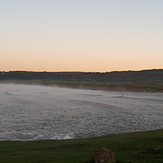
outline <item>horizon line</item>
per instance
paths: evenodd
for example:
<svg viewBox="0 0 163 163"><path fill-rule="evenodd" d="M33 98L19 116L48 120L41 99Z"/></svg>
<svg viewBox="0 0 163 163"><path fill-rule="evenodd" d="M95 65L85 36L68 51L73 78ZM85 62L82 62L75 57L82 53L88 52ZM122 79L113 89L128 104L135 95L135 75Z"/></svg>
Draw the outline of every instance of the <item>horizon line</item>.
<svg viewBox="0 0 163 163"><path fill-rule="evenodd" d="M2 73L7 72L36 72L40 73L38 72L44 73L42 72L47 73L104 73L119 72L137 72L146 71L159 70L163 70L162 68L157 68L159 69L154 68L156 69L148 69L134 70L123 70L117 71L119 70L115 71L117 70L111 71L100 72L98 71L35 71L31 70L33 71L27 70L14 70L4 71L0 71L0 72L4 72Z"/></svg>

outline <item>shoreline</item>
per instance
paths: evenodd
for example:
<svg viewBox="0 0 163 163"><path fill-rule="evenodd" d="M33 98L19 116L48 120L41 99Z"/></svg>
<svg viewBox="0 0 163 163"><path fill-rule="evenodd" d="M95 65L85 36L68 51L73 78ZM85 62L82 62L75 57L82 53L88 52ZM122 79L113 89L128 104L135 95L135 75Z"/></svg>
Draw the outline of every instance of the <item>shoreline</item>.
<svg viewBox="0 0 163 163"><path fill-rule="evenodd" d="M52 86L52 87L55 86L65 88L83 89L92 90L113 91L120 91L139 92L158 93L163 93L163 81L149 82L102 82L84 81L65 81L47 80L0 80L0 84L22 84L33 85Z"/></svg>
<svg viewBox="0 0 163 163"><path fill-rule="evenodd" d="M10 139L6 140L0 140L0 142L9 142L7 141L14 142L26 142L41 141L67 141L76 140L89 139L100 138L112 136L124 135L133 134L146 133L148 132L163 131L163 128L160 128L156 129L146 130L134 131L128 132L112 133L103 135L90 137L84 137L70 138L66 138L62 137L64 138L55 139L51 138L47 139L36 139L20 140L8 140Z"/></svg>

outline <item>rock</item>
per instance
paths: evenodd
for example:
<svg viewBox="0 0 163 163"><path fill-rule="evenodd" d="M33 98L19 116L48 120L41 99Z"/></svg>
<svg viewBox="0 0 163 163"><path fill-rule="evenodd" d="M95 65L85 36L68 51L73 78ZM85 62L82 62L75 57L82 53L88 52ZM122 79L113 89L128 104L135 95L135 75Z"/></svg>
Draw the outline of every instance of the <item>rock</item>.
<svg viewBox="0 0 163 163"><path fill-rule="evenodd" d="M159 147L157 146L158 147L153 147L148 149L149 153L154 154L163 154L163 147Z"/></svg>
<svg viewBox="0 0 163 163"><path fill-rule="evenodd" d="M109 150L105 148L101 148L97 149L94 153L94 154L92 162L95 163L116 163L115 155Z"/></svg>

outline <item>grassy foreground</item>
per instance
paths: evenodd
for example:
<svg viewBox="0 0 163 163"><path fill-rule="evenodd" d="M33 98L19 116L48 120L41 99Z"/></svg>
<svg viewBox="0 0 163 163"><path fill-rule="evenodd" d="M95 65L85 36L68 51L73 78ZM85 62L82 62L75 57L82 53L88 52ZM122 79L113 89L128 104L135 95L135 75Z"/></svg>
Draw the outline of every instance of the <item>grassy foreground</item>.
<svg viewBox="0 0 163 163"><path fill-rule="evenodd" d="M163 129L159 130L124 134L109 135L100 137L92 138L81 139L63 140L52 140L30 141L23 142L3 141L0 142L0 162L3 163L86 163L90 160L93 155L95 149L103 147L110 149L115 155L118 160L118 163L163 163L163 150L156 150L163 147Z"/></svg>

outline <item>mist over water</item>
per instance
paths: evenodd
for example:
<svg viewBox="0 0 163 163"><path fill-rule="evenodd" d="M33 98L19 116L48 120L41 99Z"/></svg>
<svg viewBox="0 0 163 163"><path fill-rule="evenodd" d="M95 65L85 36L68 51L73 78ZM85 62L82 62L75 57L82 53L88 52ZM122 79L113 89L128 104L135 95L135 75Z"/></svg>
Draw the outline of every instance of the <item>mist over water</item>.
<svg viewBox="0 0 163 163"><path fill-rule="evenodd" d="M30 85L4 84L0 84L0 140L29 140L52 139L61 139L80 138L98 136L113 133L121 133L139 131L158 129L163 128L163 93L145 93L123 92L102 91L88 90L53 87Z"/></svg>

